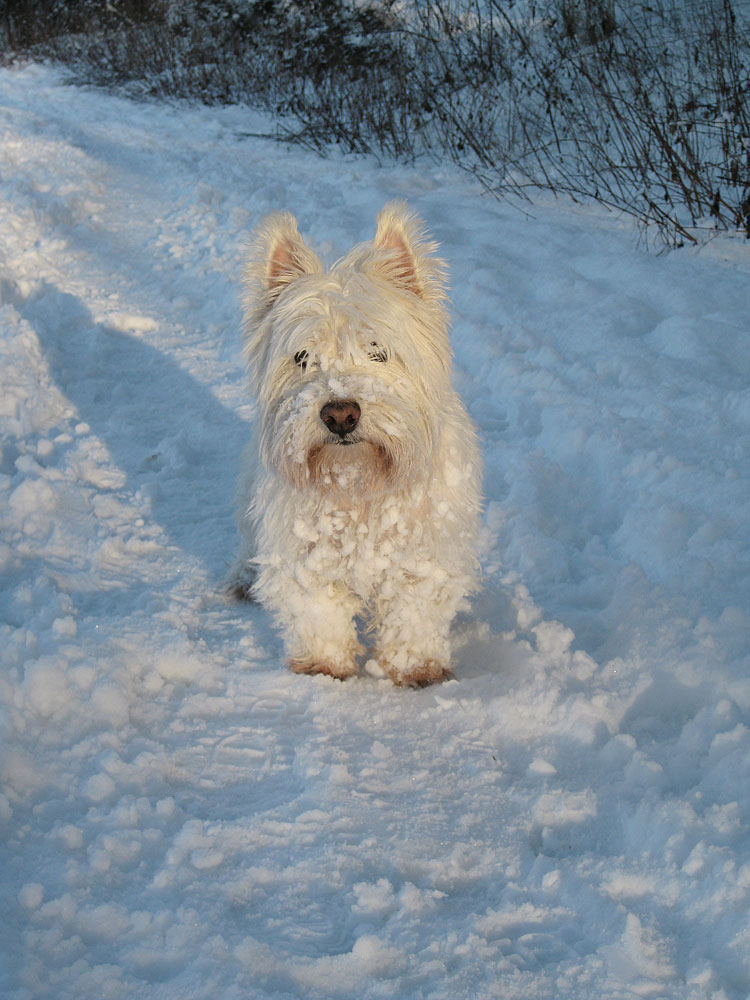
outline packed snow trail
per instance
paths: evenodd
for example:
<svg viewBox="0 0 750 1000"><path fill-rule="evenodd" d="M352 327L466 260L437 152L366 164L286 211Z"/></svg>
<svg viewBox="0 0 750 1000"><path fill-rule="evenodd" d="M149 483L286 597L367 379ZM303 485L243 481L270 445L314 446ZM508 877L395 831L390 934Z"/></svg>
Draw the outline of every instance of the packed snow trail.
<svg viewBox="0 0 750 1000"><path fill-rule="evenodd" d="M250 135L273 127L245 109L166 108L69 86L48 68L0 70L0 520L0 695L2 726L0 994L10 1000L128 998L483 1000L665 998L683 1000L747 1000L750 990L749 382L750 260L747 244L721 238L704 250L657 257L640 250L629 227L598 211L543 203L529 216L485 198L459 173L427 163L411 169L333 155L327 160ZM457 384L481 430L485 459L484 589L456 630L456 680L422 692L404 691L365 675L347 683L289 675L263 610L227 601L221 587L236 546L231 497L250 412L241 357L238 293L244 238L268 210L289 208L312 244L330 259L372 234L376 210L393 197L404 197L427 221L451 266Z"/></svg>

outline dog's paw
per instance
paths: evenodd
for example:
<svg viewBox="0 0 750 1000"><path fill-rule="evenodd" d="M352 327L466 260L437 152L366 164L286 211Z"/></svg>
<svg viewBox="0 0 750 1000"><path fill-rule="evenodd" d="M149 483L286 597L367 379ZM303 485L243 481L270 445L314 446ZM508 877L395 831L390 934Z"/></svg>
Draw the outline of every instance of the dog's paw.
<svg viewBox="0 0 750 1000"><path fill-rule="evenodd" d="M291 659L288 664L291 671L298 674L315 675L319 674L332 677L343 681L357 673L357 664L353 662L342 664L338 664L311 659Z"/></svg>
<svg viewBox="0 0 750 1000"><path fill-rule="evenodd" d="M400 670L386 667L386 671L396 686L420 688L451 679L454 675L450 667L438 661L429 659L422 663Z"/></svg>
<svg viewBox="0 0 750 1000"><path fill-rule="evenodd" d="M225 590L227 597L232 600L255 603L256 601L252 582L247 582L236 580L227 583Z"/></svg>
<svg viewBox="0 0 750 1000"><path fill-rule="evenodd" d="M241 559L236 562L225 584L225 592L230 598L241 601L255 602L254 586L257 578L256 568L245 559Z"/></svg>

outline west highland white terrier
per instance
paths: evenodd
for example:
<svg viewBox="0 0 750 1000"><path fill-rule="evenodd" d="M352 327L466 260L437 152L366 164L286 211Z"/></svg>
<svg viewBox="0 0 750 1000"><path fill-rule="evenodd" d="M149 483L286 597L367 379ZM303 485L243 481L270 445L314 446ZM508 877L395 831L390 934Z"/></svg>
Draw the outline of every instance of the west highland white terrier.
<svg viewBox="0 0 750 1000"><path fill-rule="evenodd" d="M418 219L402 203L390 203L379 213L374 241L357 246L328 271L301 238L293 215L274 212L257 229L245 271L245 337L251 384L257 403L256 438L247 450L240 479L238 521L244 544L232 577L237 592L260 601L283 631L290 668L297 673L351 677L364 650L358 639L357 620L373 638L367 671L406 686L422 686L451 677L449 627L476 580L475 544L479 506L480 464L475 428L452 385L443 264Z"/></svg>

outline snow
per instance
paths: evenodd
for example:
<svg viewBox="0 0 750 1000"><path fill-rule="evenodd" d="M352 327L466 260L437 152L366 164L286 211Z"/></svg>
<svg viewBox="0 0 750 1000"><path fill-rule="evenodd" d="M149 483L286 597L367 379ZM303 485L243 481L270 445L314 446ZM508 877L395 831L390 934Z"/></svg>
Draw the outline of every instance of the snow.
<svg viewBox="0 0 750 1000"><path fill-rule="evenodd" d="M387 166L332 154L327 160L256 137L273 126L244 108L165 107L73 87L47 67L0 70L0 426L1 862L0 994L10 1000L177 997L442 1000L746 999L750 994L750 491L750 348L750 255L744 242L719 237L705 249L654 256L639 246L629 225L596 208L542 201L529 215L483 197L467 177L441 165ZM367 669L347 683L291 675L283 666L280 640L259 607L228 602L221 585L235 554L233 487L251 416L241 354L239 292L244 239L263 213L285 207L299 216L302 233L330 260L372 233L377 209L398 196L423 215L451 266L456 381L481 432L486 465L482 590L455 628L456 680L419 692L400 690Z"/></svg>

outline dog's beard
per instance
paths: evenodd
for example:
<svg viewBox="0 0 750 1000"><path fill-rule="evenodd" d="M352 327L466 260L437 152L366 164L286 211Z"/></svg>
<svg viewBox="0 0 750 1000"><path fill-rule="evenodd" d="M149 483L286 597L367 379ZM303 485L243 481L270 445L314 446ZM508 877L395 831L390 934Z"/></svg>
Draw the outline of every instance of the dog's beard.
<svg viewBox="0 0 750 1000"><path fill-rule="evenodd" d="M367 441L350 442L332 442L314 446L308 451L306 464L296 469L301 480L295 484L302 488L314 488L321 492L336 493L343 497L349 496L354 503L361 502L362 497L375 495L393 488L397 475L397 467L392 454L385 448Z"/></svg>
<svg viewBox="0 0 750 1000"><path fill-rule="evenodd" d="M367 413L357 428L341 440L324 432L318 416L318 403L301 412L291 399L283 402L278 409L267 414L261 438L261 450L266 467L272 468L297 489L338 494L342 500L348 497L351 504L361 504L367 497L400 490L425 473L437 434L424 413L390 398L388 407L379 413L377 403L367 399Z"/></svg>

